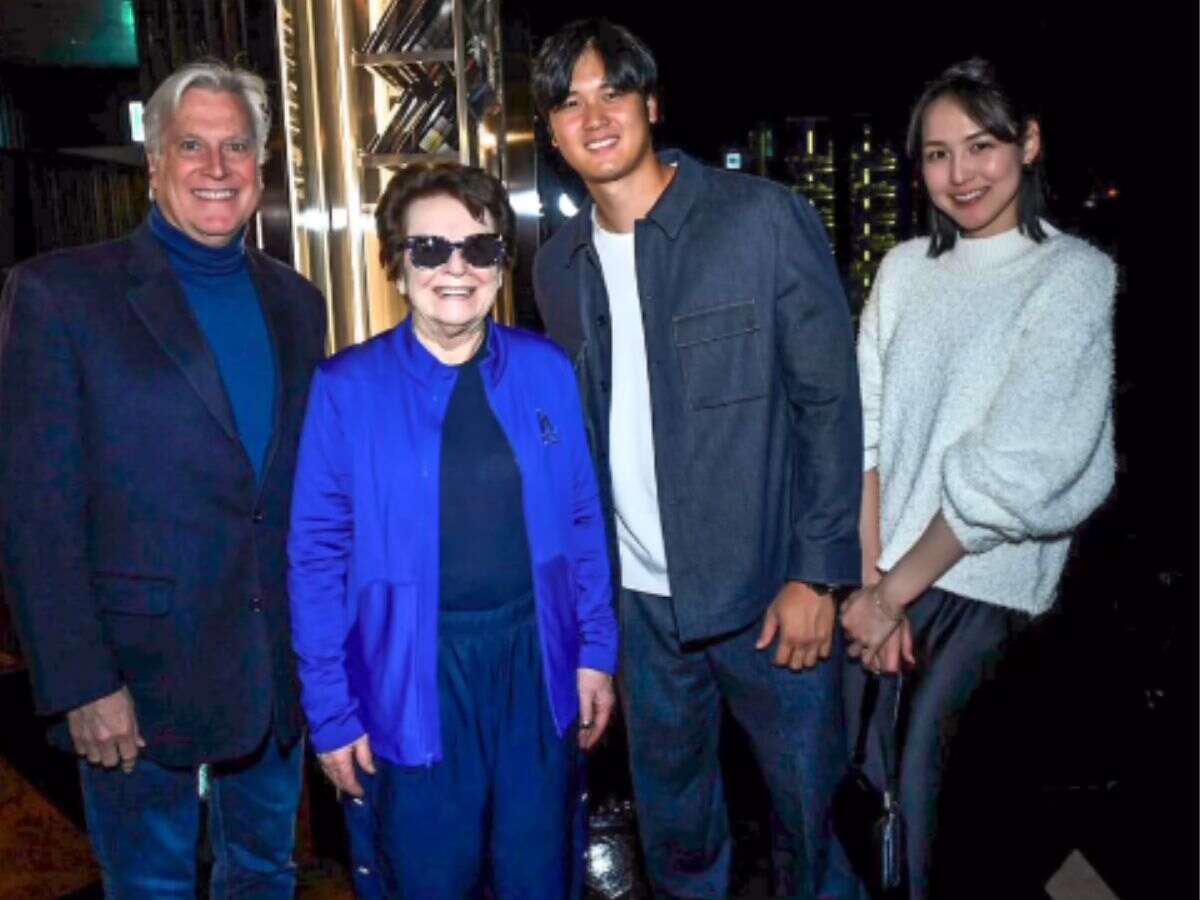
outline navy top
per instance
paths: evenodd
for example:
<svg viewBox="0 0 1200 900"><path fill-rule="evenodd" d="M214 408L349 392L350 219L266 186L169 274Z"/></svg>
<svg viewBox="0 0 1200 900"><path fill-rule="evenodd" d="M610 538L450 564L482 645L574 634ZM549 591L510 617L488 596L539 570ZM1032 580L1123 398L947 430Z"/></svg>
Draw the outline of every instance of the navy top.
<svg viewBox="0 0 1200 900"><path fill-rule="evenodd" d="M457 381L449 401L442 429L440 476L440 607L444 610L480 610L504 605L532 594L532 572L522 493L522 476L512 448L488 402L479 367L486 341L470 361L457 367Z"/></svg>
<svg viewBox="0 0 1200 900"><path fill-rule="evenodd" d="M199 243L167 221L155 203L148 218L152 232L164 247L183 289L187 301L214 356L228 398L240 438L260 482L272 433L276 376L273 348L256 290L247 267L243 233L224 247L212 248Z"/></svg>

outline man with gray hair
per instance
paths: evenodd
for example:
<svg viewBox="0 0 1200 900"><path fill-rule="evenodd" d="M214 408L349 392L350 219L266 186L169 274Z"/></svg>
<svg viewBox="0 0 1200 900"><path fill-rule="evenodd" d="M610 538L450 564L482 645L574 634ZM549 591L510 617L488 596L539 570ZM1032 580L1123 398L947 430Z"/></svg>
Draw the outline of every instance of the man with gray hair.
<svg viewBox="0 0 1200 900"><path fill-rule="evenodd" d="M202 792L207 794L213 896L291 897L294 891L293 836L302 774L302 735L285 587L285 543L295 454L311 371L324 352L325 303L309 282L245 244L246 226L260 201L269 115L264 83L256 75L212 61L187 65L165 80L148 102L146 147L153 204L145 223L124 239L46 254L15 267L3 289L0 316L0 560L32 678L36 709L52 719L51 741L77 753L89 831L110 897L195 896Z"/></svg>

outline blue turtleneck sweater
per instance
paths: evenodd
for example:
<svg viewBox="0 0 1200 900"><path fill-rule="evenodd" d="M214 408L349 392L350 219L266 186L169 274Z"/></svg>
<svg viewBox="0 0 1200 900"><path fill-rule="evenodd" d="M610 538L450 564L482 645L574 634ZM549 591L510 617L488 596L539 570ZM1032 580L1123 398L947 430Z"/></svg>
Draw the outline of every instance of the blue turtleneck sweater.
<svg viewBox="0 0 1200 900"><path fill-rule="evenodd" d="M213 354L231 406L239 436L260 481L272 432L276 375L273 349L257 293L247 266L243 233L224 247L211 248L197 242L168 222L157 206L152 205L149 221L152 232L164 247L184 293Z"/></svg>

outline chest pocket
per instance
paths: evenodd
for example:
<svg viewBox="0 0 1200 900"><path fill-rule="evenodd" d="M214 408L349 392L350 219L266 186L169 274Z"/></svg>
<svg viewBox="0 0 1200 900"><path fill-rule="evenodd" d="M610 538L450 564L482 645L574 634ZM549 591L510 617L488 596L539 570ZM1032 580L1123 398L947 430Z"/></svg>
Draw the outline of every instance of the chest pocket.
<svg viewBox="0 0 1200 900"><path fill-rule="evenodd" d="M761 331L757 321L755 303L749 302L731 304L675 317L673 321L675 342L680 361L689 402L693 408L707 408L753 399L765 395L767 387L761 344Z"/></svg>

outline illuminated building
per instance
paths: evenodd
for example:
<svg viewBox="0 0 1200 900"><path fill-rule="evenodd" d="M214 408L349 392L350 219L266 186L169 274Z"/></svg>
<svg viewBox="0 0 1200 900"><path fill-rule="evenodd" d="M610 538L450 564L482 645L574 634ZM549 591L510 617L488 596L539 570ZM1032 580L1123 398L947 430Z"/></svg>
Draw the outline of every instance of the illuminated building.
<svg viewBox="0 0 1200 900"><path fill-rule="evenodd" d="M849 153L850 207L849 264L848 268L850 301L854 309L860 309L868 296L880 259L901 239L901 189L900 160L893 146L885 140L874 140L871 121L863 117L856 120L856 134Z"/></svg>
<svg viewBox="0 0 1200 900"><path fill-rule="evenodd" d="M825 226L832 247L837 248L838 214L837 167L835 157L835 146L830 119L823 117L788 118L786 125L794 140L785 161L792 188L801 192L812 202Z"/></svg>

